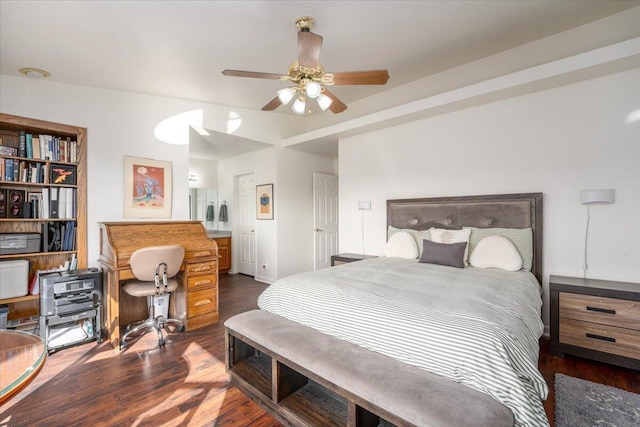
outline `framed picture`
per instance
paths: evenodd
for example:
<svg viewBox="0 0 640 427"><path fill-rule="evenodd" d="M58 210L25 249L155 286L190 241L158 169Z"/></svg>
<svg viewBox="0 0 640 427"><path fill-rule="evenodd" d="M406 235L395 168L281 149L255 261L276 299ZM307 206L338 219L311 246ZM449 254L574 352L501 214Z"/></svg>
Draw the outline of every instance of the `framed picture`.
<svg viewBox="0 0 640 427"><path fill-rule="evenodd" d="M274 220L273 189L273 184L265 184L261 185L256 185L256 204L257 220Z"/></svg>
<svg viewBox="0 0 640 427"><path fill-rule="evenodd" d="M171 162L150 159L124 156L124 218L170 218L172 210L172 166Z"/></svg>
<svg viewBox="0 0 640 427"><path fill-rule="evenodd" d="M11 218L22 218L24 214L24 209L26 192L23 190L8 189L7 194L7 199L5 213L6 211L6 217Z"/></svg>
<svg viewBox="0 0 640 427"><path fill-rule="evenodd" d="M76 171L76 166L74 165L51 163L50 168L50 174L49 183L54 184L71 185L75 185L77 184L76 180L77 176Z"/></svg>

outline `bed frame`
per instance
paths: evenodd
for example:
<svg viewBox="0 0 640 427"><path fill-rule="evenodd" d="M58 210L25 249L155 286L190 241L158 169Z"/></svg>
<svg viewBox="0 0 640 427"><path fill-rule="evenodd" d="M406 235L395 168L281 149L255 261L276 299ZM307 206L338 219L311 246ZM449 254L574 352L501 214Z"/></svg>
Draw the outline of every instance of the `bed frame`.
<svg viewBox="0 0 640 427"><path fill-rule="evenodd" d="M233 317L225 322L226 352L226 366L232 382L287 426L334 426L367 427L378 426L381 420L400 426L513 426L513 415L509 409L493 398L450 380L398 361L261 310L253 310ZM432 227L458 229L464 226L483 228L532 228L534 239L533 273L542 284L542 193L387 200L387 224L395 227L422 230Z"/></svg>
<svg viewBox="0 0 640 427"><path fill-rule="evenodd" d="M532 272L541 285L543 276L542 267L542 240L543 232L542 209L542 193L521 193L515 194L489 195L387 200L387 225L403 229L425 230L432 227L452 229L459 229L465 226L481 228L533 228L533 259Z"/></svg>

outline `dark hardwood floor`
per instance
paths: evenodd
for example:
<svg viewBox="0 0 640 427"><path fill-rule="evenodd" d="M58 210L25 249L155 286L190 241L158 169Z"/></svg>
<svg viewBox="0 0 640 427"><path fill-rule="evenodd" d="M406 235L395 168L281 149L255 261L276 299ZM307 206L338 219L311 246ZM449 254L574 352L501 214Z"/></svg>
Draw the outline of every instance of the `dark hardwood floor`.
<svg viewBox="0 0 640 427"><path fill-rule="evenodd" d="M220 304L221 322L217 325L190 332L168 334L164 349L157 348L157 335L149 334L134 342L118 356L108 343L91 343L59 351L49 356L42 371L30 385L0 408L0 426L204 426L280 426L278 422L238 390L230 385L224 366L224 343L223 324L226 319L238 313L255 308L257 298L266 285L241 275L220 275ZM549 356L548 339L541 342L540 369L552 390L544 406L549 417L553 421L554 402L553 381L556 372L640 393L640 372L571 357L559 358Z"/></svg>

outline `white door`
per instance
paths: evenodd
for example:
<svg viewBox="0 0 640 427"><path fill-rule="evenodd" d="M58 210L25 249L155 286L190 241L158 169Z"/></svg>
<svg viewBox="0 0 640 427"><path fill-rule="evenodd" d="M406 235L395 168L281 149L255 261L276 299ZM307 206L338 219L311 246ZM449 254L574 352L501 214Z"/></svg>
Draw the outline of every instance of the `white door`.
<svg viewBox="0 0 640 427"><path fill-rule="evenodd" d="M330 266L330 261L331 255L337 254L338 246L338 176L317 173L313 173L314 189L314 269L316 270Z"/></svg>
<svg viewBox="0 0 640 427"><path fill-rule="evenodd" d="M238 257L236 265L238 273L254 276L255 272L256 243L255 240L255 223L256 213L254 175L252 174L237 176L237 189L238 228L237 251Z"/></svg>

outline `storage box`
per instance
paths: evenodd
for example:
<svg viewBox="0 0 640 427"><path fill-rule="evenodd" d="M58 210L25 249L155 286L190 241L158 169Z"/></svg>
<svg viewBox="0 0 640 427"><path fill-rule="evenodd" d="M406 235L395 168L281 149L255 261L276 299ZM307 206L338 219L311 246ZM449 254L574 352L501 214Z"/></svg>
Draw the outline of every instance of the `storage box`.
<svg viewBox="0 0 640 427"><path fill-rule="evenodd" d="M33 253L40 252L41 244L41 237L40 233L2 233L0 236L0 255L20 254L27 253Z"/></svg>
<svg viewBox="0 0 640 427"><path fill-rule="evenodd" d="M0 261L0 299L4 299L24 296L28 294L29 261L25 260L9 260L5 261Z"/></svg>

